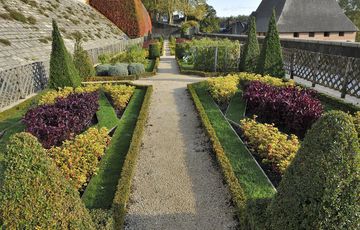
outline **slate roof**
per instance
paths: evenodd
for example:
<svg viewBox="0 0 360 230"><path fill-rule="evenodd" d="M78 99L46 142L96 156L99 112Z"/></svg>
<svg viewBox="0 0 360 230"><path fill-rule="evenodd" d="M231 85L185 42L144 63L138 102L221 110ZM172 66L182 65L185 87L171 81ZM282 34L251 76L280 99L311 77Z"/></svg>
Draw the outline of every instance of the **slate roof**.
<svg viewBox="0 0 360 230"><path fill-rule="evenodd" d="M253 15L256 16L257 26L257 32L267 32L269 19L270 19L273 10L275 7L277 18L278 31L283 33L290 32L288 33L297 32L354 32L359 30L344 13L340 6L338 4L336 0L263 0L256 11Z"/></svg>

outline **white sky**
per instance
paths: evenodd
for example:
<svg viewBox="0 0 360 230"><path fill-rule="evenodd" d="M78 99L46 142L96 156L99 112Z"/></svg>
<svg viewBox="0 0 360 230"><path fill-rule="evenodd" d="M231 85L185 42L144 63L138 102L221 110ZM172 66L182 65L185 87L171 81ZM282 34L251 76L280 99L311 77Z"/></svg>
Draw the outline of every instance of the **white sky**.
<svg viewBox="0 0 360 230"><path fill-rule="evenodd" d="M251 12L255 11L259 5L261 1L262 0L207 0L208 4L213 6L217 12L217 16L223 17L228 16L249 15L251 14Z"/></svg>

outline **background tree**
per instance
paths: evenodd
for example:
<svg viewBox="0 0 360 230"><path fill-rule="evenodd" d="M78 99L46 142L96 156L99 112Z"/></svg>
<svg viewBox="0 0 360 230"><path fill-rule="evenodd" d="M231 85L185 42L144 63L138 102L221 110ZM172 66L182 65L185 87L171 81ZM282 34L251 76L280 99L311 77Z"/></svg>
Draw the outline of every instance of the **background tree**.
<svg viewBox="0 0 360 230"><path fill-rule="evenodd" d="M255 72L256 70L256 65L259 57L260 51L256 33L256 21L255 17L251 17L250 20L250 25L249 25L247 41L244 47L244 50L241 57L240 64L240 71L247 72Z"/></svg>
<svg viewBox="0 0 360 230"><path fill-rule="evenodd" d="M73 60L74 58L74 64L79 73L80 77L83 79L87 78L85 77L90 77L95 76L95 70L93 66L93 64L89 55L87 51L83 49L80 38L79 37L76 41L74 51L74 55Z"/></svg>
<svg viewBox="0 0 360 230"><path fill-rule="evenodd" d="M276 23L276 15L274 10L271 18L269 22L269 25L266 37L263 44L258 63L257 68L257 73L264 75L270 75L276 77L284 77L285 75L282 53L279 35Z"/></svg>
<svg viewBox="0 0 360 230"><path fill-rule="evenodd" d="M216 10L211 6L207 4L206 5L206 14L204 18L200 23L200 29L202 32L209 33L214 33L219 32L220 28L220 24L219 19L216 14L217 14Z"/></svg>
<svg viewBox="0 0 360 230"><path fill-rule="evenodd" d="M359 29L360 27L360 0L339 0L339 5L343 8L345 13L353 22ZM360 42L360 33L358 32L357 34L356 41L359 42Z"/></svg>

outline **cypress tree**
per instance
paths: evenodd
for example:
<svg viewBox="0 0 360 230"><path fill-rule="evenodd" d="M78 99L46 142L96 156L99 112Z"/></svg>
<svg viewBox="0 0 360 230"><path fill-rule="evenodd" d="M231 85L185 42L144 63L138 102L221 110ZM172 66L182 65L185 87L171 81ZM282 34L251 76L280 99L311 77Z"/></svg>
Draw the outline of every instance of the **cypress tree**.
<svg viewBox="0 0 360 230"><path fill-rule="evenodd" d="M95 70L93 66L93 64L89 55L87 51L83 49L82 45L81 44L81 40L79 37L76 41L74 51L74 64L80 75L81 79L83 79L87 77L95 76Z"/></svg>
<svg viewBox="0 0 360 230"><path fill-rule="evenodd" d="M240 60L240 71L247 72L252 72L252 73L256 71L256 67L260 52L259 45L256 34L256 22L255 17L251 17L250 20L250 24L248 32L248 36L246 44L245 44L243 53Z"/></svg>
<svg viewBox="0 0 360 230"><path fill-rule="evenodd" d="M270 75L276 77L284 77L285 75L282 53L279 35L276 23L276 15L274 9L272 16L270 20L267 34L262 47L257 67L257 73L264 75Z"/></svg>
<svg viewBox="0 0 360 230"><path fill-rule="evenodd" d="M354 125L351 116L339 111L333 111L326 114L318 120L308 132L295 158L285 174L278 188L278 191L268 209L268 220L271 229L359 229L360 223L359 215L360 211L360 153L358 136Z"/></svg>
<svg viewBox="0 0 360 230"><path fill-rule="evenodd" d="M74 64L71 56L66 49L65 45L60 33L59 29L55 20L53 20L52 45L52 49L50 61L50 72L49 87L53 89L61 88L66 86L75 87L80 86L81 80L78 72Z"/></svg>

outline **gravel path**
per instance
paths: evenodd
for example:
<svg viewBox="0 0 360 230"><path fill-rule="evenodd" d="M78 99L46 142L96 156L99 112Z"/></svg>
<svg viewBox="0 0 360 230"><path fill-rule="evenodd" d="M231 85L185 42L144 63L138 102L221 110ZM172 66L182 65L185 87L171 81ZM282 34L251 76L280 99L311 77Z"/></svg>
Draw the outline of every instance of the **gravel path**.
<svg viewBox="0 0 360 230"><path fill-rule="evenodd" d="M150 112L137 165L135 176L132 183L132 192L128 207L128 213L126 217L126 229L236 229L238 225L235 215L235 210L231 203L231 198L227 187L224 183L221 173L211 157L210 143L204 132L190 97L186 90L187 84L203 80L202 78L179 75L177 65L173 56L167 55L161 58L158 75L145 80L137 81L137 83L154 85L154 91L151 102ZM166 53L169 54L166 42Z"/></svg>

